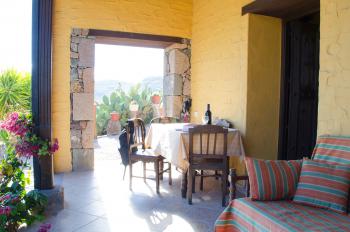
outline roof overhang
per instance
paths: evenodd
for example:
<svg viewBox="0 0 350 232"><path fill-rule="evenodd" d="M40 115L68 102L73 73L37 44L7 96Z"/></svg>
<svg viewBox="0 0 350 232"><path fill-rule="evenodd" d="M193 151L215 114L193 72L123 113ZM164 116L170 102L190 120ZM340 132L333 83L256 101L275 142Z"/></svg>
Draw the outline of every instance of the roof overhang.
<svg viewBox="0 0 350 232"><path fill-rule="evenodd" d="M255 1L246 5L242 9L242 15L249 13L251 13L269 16L275 17L287 20L298 18L302 17L306 15L318 12L320 9L320 0L255 0Z"/></svg>

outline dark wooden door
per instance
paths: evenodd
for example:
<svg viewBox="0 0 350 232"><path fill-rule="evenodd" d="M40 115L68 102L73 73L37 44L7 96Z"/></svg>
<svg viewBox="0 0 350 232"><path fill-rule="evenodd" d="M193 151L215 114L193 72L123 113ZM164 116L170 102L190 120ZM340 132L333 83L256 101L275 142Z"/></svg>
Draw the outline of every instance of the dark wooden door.
<svg viewBox="0 0 350 232"><path fill-rule="evenodd" d="M282 103L284 111L281 116L282 118L281 130L282 136L282 149L280 146L280 158L285 159L299 159L306 156L310 156L316 141L317 131L318 97L319 56L319 24L315 22L314 17L298 20L286 23L285 28L285 65L284 85Z"/></svg>

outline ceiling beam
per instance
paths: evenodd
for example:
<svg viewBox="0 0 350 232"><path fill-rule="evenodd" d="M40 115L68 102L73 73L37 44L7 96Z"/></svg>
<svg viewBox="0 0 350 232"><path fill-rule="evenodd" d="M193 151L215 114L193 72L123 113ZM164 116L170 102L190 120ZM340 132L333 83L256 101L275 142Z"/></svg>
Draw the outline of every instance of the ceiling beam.
<svg viewBox="0 0 350 232"><path fill-rule="evenodd" d="M90 29L89 31L89 35L92 36L108 37L113 38L129 39L140 40L153 41L157 42L178 43L183 43L183 38L176 37L170 36L155 35L149 34L134 33L126 32L114 31L102 30Z"/></svg>
<svg viewBox="0 0 350 232"><path fill-rule="evenodd" d="M299 18L310 14L318 12L320 9L320 0L256 0L249 4L245 5L242 9L242 15L249 13L251 13L269 16L275 17L283 19L288 20Z"/></svg>

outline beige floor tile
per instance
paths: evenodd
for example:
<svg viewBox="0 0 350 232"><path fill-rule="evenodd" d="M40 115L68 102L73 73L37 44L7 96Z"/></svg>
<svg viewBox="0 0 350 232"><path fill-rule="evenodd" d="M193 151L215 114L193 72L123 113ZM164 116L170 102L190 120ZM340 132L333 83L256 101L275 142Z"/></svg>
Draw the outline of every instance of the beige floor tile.
<svg viewBox="0 0 350 232"><path fill-rule="evenodd" d="M109 221L104 218L98 218L90 223L76 230L76 232L108 232L112 231L109 225Z"/></svg>
<svg viewBox="0 0 350 232"><path fill-rule="evenodd" d="M88 224L93 221L97 219L97 217L90 215L73 211L65 209L64 209L55 216L50 217L46 222L52 224L52 230L49 232L59 232L64 231L66 232L73 231L83 226Z"/></svg>
<svg viewBox="0 0 350 232"><path fill-rule="evenodd" d="M187 200L180 197L181 175L173 168L173 185L169 187L167 174L160 184L160 194L155 194L155 180L147 180L146 184L142 179L133 178L133 191L129 191L128 171L125 180L121 179L125 167L121 163L116 147L116 139L105 137L99 143L99 148L95 150L95 170L88 172L76 172L55 175L55 182L65 187L65 209L58 214L50 216L46 221L52 224L54 232L82 231L87 232L124 231L131 232L135 231L142 232L172 231L191 232L197 231L201 232L212 231L215 220L222 211L220 181L213 179L206 179L204 191L200 192L197 185L196 192L193 196L193 205L188 205ZM40 222L23 231L29 232L36 231ZM142 165L135 165L135 173L142 174ZM107 148L102 155L102 147ZM148 172L148 176L152 176L154 172ZM198 186L199 178L196 183Z"/></svg>
<svg viewBox="0 0 350 232"><path fill-rule="evenodd" d="M101 217L105 215L106 213L106 207L105 205L106 203L99 201L94 201L94 202L76 210L76 211L84 213L95 216Z"/></svg>

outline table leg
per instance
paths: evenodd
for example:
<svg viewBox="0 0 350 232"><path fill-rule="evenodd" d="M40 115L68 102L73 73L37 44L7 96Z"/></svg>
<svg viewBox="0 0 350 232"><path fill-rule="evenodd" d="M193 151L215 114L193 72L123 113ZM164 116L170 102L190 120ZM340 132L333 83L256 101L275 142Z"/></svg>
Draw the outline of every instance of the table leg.
<svg viewBox="0 0 350 232"><path fill-rule="evenodd" d="M160 175L159 176L160 180L163 180L163 173L162 173L164 169L164 162L162 159L159 164L160 171Z"/></svg>
<svg viewBox="0 0 350 232"><path fill-rule="evenodd" d="M183 171L182 175L181 184L181 192L182 198L186 198L187 192L187 171Z"/></svg>

